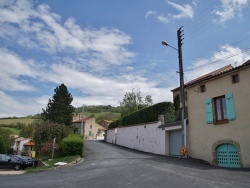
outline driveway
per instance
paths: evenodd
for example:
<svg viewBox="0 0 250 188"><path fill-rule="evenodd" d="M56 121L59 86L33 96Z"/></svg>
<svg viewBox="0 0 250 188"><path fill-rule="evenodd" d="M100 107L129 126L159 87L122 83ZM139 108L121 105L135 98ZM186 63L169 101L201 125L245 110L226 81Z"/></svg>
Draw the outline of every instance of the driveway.
<svg viewBox="0 0 250 188"><path fill-rule="evenodd" d="M106 143L102 141L86 141L85 158L84 162L82 162L76 165L56 170L47 171L38 173L9 176L0 176L0 188L13 187L17 188L26 187L40 188L44 187L48 188L53 187L70 187L74 188L79 187L102 188L139 187L147 187L151 188L160 187L183 187L187 188L204 187L225 187L229 188L236 187L249 187L250 183L250 171L246 169L224 169L211 166L198 160L188 159L181 159L169 157L150 154L145 153Z"/></svg>

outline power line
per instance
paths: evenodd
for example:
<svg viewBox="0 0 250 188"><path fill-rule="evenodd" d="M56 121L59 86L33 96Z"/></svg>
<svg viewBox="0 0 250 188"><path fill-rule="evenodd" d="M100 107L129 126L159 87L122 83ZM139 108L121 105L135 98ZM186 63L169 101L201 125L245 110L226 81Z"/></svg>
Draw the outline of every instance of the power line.
<svg viewBox="0 0 250 188"><path fill-rule="evenodd" d="M185 72L191 71L194 70L207 66L211 64L215 64L222 61L238 55L244 53L248 52L249 50L250 52L250 48L248 48L244 50L235 54L230 55L224 58L214 61L208 63L200 66L194 67L196 68L191 68L184 71Z"/></svg>

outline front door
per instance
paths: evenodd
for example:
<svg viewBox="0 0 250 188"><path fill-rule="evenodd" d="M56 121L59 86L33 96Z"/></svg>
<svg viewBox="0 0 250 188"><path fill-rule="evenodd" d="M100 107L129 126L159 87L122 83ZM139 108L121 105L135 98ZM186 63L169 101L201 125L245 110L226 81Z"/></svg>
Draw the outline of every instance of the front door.
<svg viewBox="0 0 250 188"><path fill-rule="evenodd" d="M216 149L216 152L217 156L218 166L223 167L229 167L236 168L241 167L241 164L238 150L234 145L230 144L221 144L223 145L219 145Z"/></svg>

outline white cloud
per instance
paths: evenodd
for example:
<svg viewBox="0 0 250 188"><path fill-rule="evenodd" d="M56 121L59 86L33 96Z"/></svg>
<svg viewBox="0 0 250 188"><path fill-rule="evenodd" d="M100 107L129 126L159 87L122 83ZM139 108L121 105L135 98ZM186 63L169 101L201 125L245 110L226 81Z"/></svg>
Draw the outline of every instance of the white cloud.
<svg viewBox="0 0 250 188"><path fill-rule="evenodd" d="M186 79L189 81L196 78L213 71L222 67L230 64L233 66L238 66L250 59L250 53L243 53L243 50L237 47L235 47L231 46L227 44L222 46L221 46L219 51L212 54L212 56L206 59L199 59L195 62L194 62L192 66L188 67L187 70L191 70L184 73Z"/></svg>
<svg viewBox="0 0 250 188"><path fill-rule="evenodd" d="M148 11L145 15L146 18L152 16L152 15L156 15L157 13L157 12L153 10L149 10L151 11Z"/></svg>
<svg viewBox="0 0 250 188"><path fill-rule="evenodd" d="M28 60L24 60L19 57L16 54L5 49L0 48L0 62L1 66L0 77L0 88L5 90L14 91L34 91L35 89L34 87L25 82L25 80L19 79L23 76L29 77L31 78L35 78L37 73L36 74L35 68L34 70L35 65L32 61Z"/></svg>
<svg viewBox="0 0 250 188"><path fill-rule="evenodd" d="M221 22L225 22L232 19L236 17L240 17L242 16L242 12L243 8L247 6L249 2L249 0L221 0L222 5L221 9L215 12L215 14L219 16L219 21Z"/></svg>
<svg viewBox="0 0 250 188"><path fill-rule="evenodd" d="M82 28L76 24L74 18L68 18L63 24L61 21L61 17L57 14L53 13L48 5L40 5L36 8L32 3L32 1L25 1L22 0L13 2L10 6L0 6L0 37L11 39L21 45L28 48L43 50L50 53L55 53L59 52L80 54L90 60L94 61L98 60L104 62L107 64L121 64L131 62L131 60L135 55L134 53L127 50L125 46L133 42L132 41L131 37L117 29L109 28L103 28L98 30L91 28Z"/></svg>
<svg viewBox="0 0 250 188"><path fill-rule="evenodd" d="M177 10L181 12L178 14L171 14L172 18L175 19L187 18L191 18L192 20L194 13L194 11L192 6L188 4L181 5L174 3L170 1L167 1L167 3Z"/></svg>
<svg viewBox="0 0 250 188"><path fill-rule="evenodd" d="M20 117L29 115L33 115L37 113L40 113L44 107L44 105L37 102L35 98L27 98L23 99L19 98L15 98L8 95L4 92L0 90L0 102L1 106L0 111L0 117L11 117L15 116Z"/></svg>
<svg viewBox="0 0 250 188"><path fill-rule="evenodd" d="M163 15L161 15L156 18L161 22L167 24L165 23L169 23L169 19L165 16Z"/></svg>

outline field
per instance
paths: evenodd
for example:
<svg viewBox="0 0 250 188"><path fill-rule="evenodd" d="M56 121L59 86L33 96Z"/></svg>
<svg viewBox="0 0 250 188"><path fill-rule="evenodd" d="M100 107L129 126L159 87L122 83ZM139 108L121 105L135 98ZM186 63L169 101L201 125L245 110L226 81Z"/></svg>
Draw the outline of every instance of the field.
<svg viewBox="0 0 250 188"><path fill-rule="evenodd" d="M27 118L28 119L24 118L17 118L9 119L5 118L7 119L0 119L0 125L3 124L8 124L9 125L10 124L23 123L27 125L33 122L35 119Z"/></svg>
<svg viewBox="0 0 250 188"><path fill-rule="evenodd" d="M11 130L12 131L12 135L19 135L21 130L16 128L13 128L3 127L4 129Z"/></svg>

